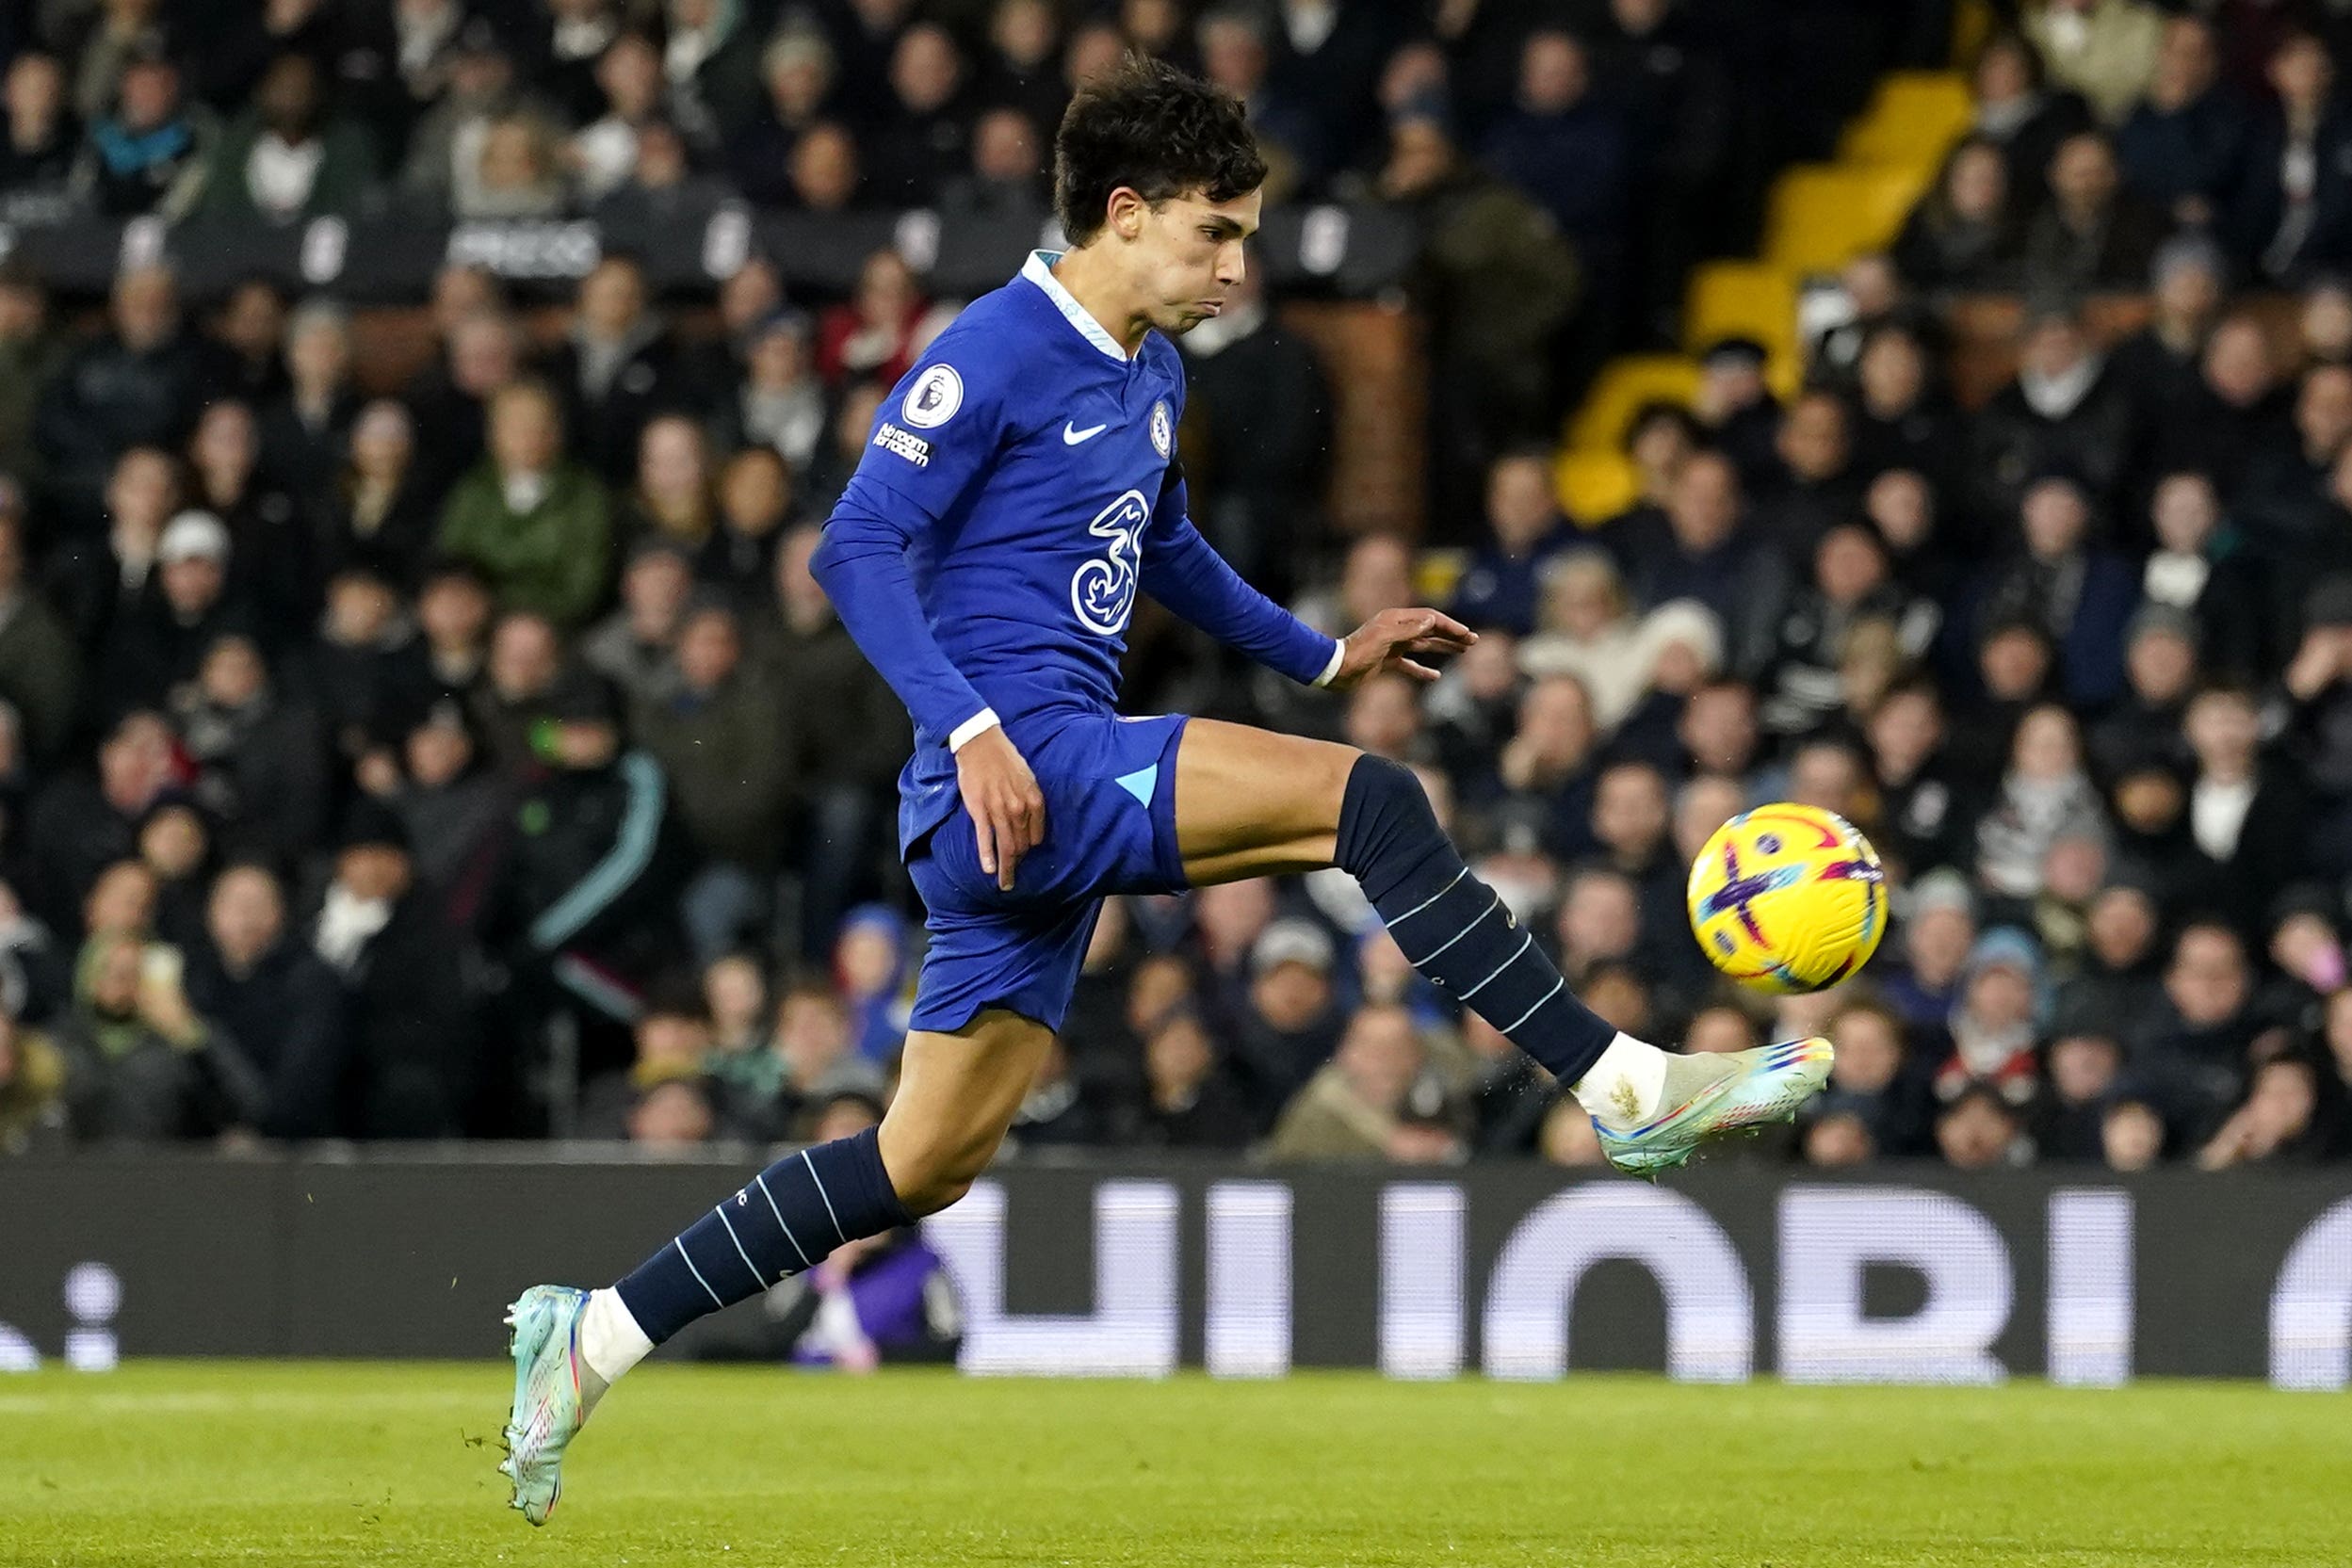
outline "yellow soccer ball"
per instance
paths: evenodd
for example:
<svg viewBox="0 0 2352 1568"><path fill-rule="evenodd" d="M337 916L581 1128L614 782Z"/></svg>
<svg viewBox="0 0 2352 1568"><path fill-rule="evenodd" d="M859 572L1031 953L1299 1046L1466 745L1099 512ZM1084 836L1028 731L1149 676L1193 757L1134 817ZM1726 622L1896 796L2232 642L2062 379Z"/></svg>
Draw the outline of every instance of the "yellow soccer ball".
<svg viewBox="0 0 2352 1568"><path fill-rule="evenodd" d="M1833 986L1856 973L1873 953L1889 922L1885 879L1877 855L1863 835L1842 817L1816 807L1785 802L1758 807L1730 819L1712 834L1693 864L1686 893L1692 928L1702 949L1717 969L1744 985L1776 994L1809 993Z"/></svg>

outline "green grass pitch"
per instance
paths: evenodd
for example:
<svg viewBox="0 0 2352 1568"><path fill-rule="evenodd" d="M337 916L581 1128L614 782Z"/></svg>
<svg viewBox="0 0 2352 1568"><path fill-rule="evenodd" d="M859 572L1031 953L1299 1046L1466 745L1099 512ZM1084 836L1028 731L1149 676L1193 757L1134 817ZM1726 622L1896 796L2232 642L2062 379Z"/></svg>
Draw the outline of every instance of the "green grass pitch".
<svg viewBox="0 0 2352 1568"><path fill-rule="evenodd" d="M1708 1388L1631 1377L1577 1377L1556 1384L1398 1384L1358 1375L1306 1375L1273 1383L996 1382L912 1372L862 1381L759 1370L649 1366L616 1394L576 1448L556 1519L536 1532L507 1509L496 1438L511 1383L504 1363L473 1365L140 1364L106 1377L51 1371L0 1382L0 1564L600 1564L884 1565L1623 1565L1627 1568L2073 1565L2088 1568L2345 1563L2352 1462L2344 1400L2232 1385L2146 1384L2125 1391Z"/></svg>

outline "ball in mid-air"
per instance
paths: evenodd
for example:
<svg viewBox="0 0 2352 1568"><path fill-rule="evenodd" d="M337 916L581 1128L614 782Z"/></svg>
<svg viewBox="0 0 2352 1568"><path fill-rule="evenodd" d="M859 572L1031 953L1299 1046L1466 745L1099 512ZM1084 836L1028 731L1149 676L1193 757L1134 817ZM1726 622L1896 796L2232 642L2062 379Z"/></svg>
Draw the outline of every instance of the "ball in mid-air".
<svg viewBox="0 0 2352 1568"><path fill-rule="evenodd" d="M1693 864L1686 893L1692 927L1702 949L1719 970L1745 985L1776 994L1809 993L1834 985L1857 972L1874 951L1887 926L1887 893L1879 859L1864 836L1840 816L1807 804L1776 803L1751 810L1730 819L1712 834Z"/></svg>

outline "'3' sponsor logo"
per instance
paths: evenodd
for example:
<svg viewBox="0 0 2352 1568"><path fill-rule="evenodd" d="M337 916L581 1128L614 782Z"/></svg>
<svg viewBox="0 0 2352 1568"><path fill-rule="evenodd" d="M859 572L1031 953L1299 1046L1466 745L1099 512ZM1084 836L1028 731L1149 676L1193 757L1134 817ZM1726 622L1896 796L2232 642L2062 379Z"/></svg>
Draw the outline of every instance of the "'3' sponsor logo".
<svg viewBox="0 0 2352 1568"><path fill-rule="evenodd" d="M1106 554L1084 561L1073 575L1071 590L1072 608L1080 624L1099 636L1116 636L1127 626L1137 590L1142 536L1150 519L1150 507L1140 491L1130 490L1105 508L1089 525L1090 535L1110 541Z"/></svg>

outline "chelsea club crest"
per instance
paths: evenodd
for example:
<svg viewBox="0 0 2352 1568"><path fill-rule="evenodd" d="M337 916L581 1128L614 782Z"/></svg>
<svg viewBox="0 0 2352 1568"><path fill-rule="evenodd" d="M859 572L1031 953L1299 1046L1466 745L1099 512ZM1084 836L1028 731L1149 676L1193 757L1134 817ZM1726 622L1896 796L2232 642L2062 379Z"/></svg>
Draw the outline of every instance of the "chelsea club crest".
<svg viewBox="0 0 2352 1568"><path fill-rule="evenodd" d="M1173 422L1168 404L1163 399L1155 402L1149 420L1149 435L1160 458L1165 459L1171 455L1173 444Z"/></svg>

